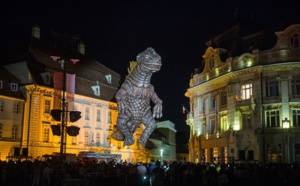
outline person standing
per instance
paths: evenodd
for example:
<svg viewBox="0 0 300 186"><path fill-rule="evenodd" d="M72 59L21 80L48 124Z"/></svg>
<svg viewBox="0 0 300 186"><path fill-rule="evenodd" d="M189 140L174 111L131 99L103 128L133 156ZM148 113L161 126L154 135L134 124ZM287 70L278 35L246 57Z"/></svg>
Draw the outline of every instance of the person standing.
<svg viewBox="0 0 300 186"><path fill-rule="evenodd" d="M33 166L33 175L32 186L39 186L40 184L40 180L42 172L42 168L41 165L42 167L41 163L35 163Z"/></svg>
<svg viewBox="0 0 300 186"><path fill-rule="evenodd" d="M50 186L50 177L51 171L49 163L48 165L47 163L43 170L43 176L42 174L43 183L44 185L49 186Z"/></svg>

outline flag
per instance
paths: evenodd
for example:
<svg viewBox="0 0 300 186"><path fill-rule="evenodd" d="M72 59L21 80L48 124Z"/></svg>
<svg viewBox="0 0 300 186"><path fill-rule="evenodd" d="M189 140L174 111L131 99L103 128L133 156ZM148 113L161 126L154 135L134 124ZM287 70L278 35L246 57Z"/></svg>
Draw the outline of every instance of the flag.
<svg viewBox="0 0 300 186"><path fill-rule="evenodd" d="M58 72L54 72L53 76L54 88L54 108L59 109L61 108L61 99L63 87L63 73ZM66 77L66 95L66 100L68 103L68 110L73 110L73 105L75 89L75 79L76 75L74 74L68 74L67 72Z"/></svg>
<svg viewBox="0 0 300 186"><path fill-rule="evenodd" d="M218 121L218 109L216 101L215 104L215 110L216 120L216 124Z"/></svg>
<svg viewBox="0 0 300 186"><path fill-rule="evenodd" d="M184 115L187 111L188 114L189 111L184 107L186 106L182 105L182 112Z"/></svg>

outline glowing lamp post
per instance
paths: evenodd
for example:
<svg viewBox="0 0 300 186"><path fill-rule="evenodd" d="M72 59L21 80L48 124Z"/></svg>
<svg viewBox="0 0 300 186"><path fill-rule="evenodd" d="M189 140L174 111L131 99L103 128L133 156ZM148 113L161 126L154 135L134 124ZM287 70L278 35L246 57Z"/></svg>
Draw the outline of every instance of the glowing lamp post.
<svg viewBox="0 0 300 186"><path fill-rule="evenodd" d="M163 161L163 155L164 149L160 149L160 153L162 161Z"/></svg>
<svg viewBox="0 0 300 186"><path fill-rule="evenodd" d="M287 151L284 153L287 157L284 159L288 162L286 163L290 163L290 154L289 150L290 152L289 145L289 133L290 123L290 119L289 121L286 117L282 122L282 128L284 129L284 133L288 132L287 133L287 134L284 135L285 140L283 141L285 141L284 146L285 144L285 148L283 148Z"/></svg>
<svg viewBox="0 0 300 186"><path fill-rule="evenodd" d="M284 128L282 129L286 129L290 128L290 121L286 118L281 122L283 123L282 127Z"/></svg>

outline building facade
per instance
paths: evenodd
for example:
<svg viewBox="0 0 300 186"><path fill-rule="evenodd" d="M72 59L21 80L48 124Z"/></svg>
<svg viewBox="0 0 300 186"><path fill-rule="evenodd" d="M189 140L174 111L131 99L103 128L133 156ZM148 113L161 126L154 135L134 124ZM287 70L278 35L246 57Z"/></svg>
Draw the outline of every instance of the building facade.
<svg viewBox="0 0 300 186"><path fill-rule="evenodd" d="M167 147L169 154L165 154L165 158L169 160L175 159L175 138L171 133L176 131L172 122L168 122L168 126L157 125L163 130L167 129L165 135L161 134L159 138L155 139L158 146L150 150L143 147L137 142L143 131L142 124L134 134L136 141L131 147L124 147L123 142L112 139L111 134L116 126L118 113L117 105L114 96L121 83L121 75L85 55L85 45L79 42L76 46L76 52L67 48L67 53L62 53L58 47L53 55L54 46L41 39L41 29L36 25L32 29L32 37L29 43L25 43L21 50L14 50L2 58L1 64L5 64L0 69L0 147L0 160L17 159L42 159L44 155L60 154L62 149L65 154L77 155L84 152L91 152L101 154L116 154L124 161L131 162L150 162L151 158L156 158L156 149L161 149L159 145L168 142ZM65 137L61 137L63 122L67 131ZM80 117L74 118L69 114L73 112L80 112ZM60 110L59 115L54 114L52 110ZM60 144L63 139L63 146ZM63 97L64 88L65 93Z"/></svg>
<svg viewBox="0 0 300 186"><path fill-rule="evenodd" d="M300 98L300 78L299 74L300 66L300 24L291 25L281 31L269 33L257 27L253 29L246 28L238 24L208 42L208 46L203 56L203 70L196 69L190 80L188 89L185 94L190 100L190 110L186 122L190 126L189 157L190 162L221 162L228 163L232 161L256 161L268 163L272 162L291 163L300 161Z"/></svg>
<svg viewBox="0 0 300 186"><path fill-rule="evenodd" d="M175 128L175 124L172 122L168 120L160 122L157 123L157 127L151 135L150 134L149 140L155 145L155 149L150 150L151 154L151 159L159 160L164 161L175 161L176 159L176 136L175 136L177 131Z"/></svg>

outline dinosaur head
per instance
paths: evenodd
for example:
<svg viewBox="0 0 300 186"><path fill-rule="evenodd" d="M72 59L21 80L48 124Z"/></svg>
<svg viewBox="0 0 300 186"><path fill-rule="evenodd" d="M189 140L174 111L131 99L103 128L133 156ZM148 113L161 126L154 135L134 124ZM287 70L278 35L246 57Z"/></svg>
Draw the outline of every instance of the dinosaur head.
<svg viewBox="0 0 300 186"><path fill-rule="evenodd" d="M141 66L142 69L152 73L159 71L162 65L161 61L161 57L157 54L153 48L149 47L144 51L137 55L137 64Z"/></svg>

